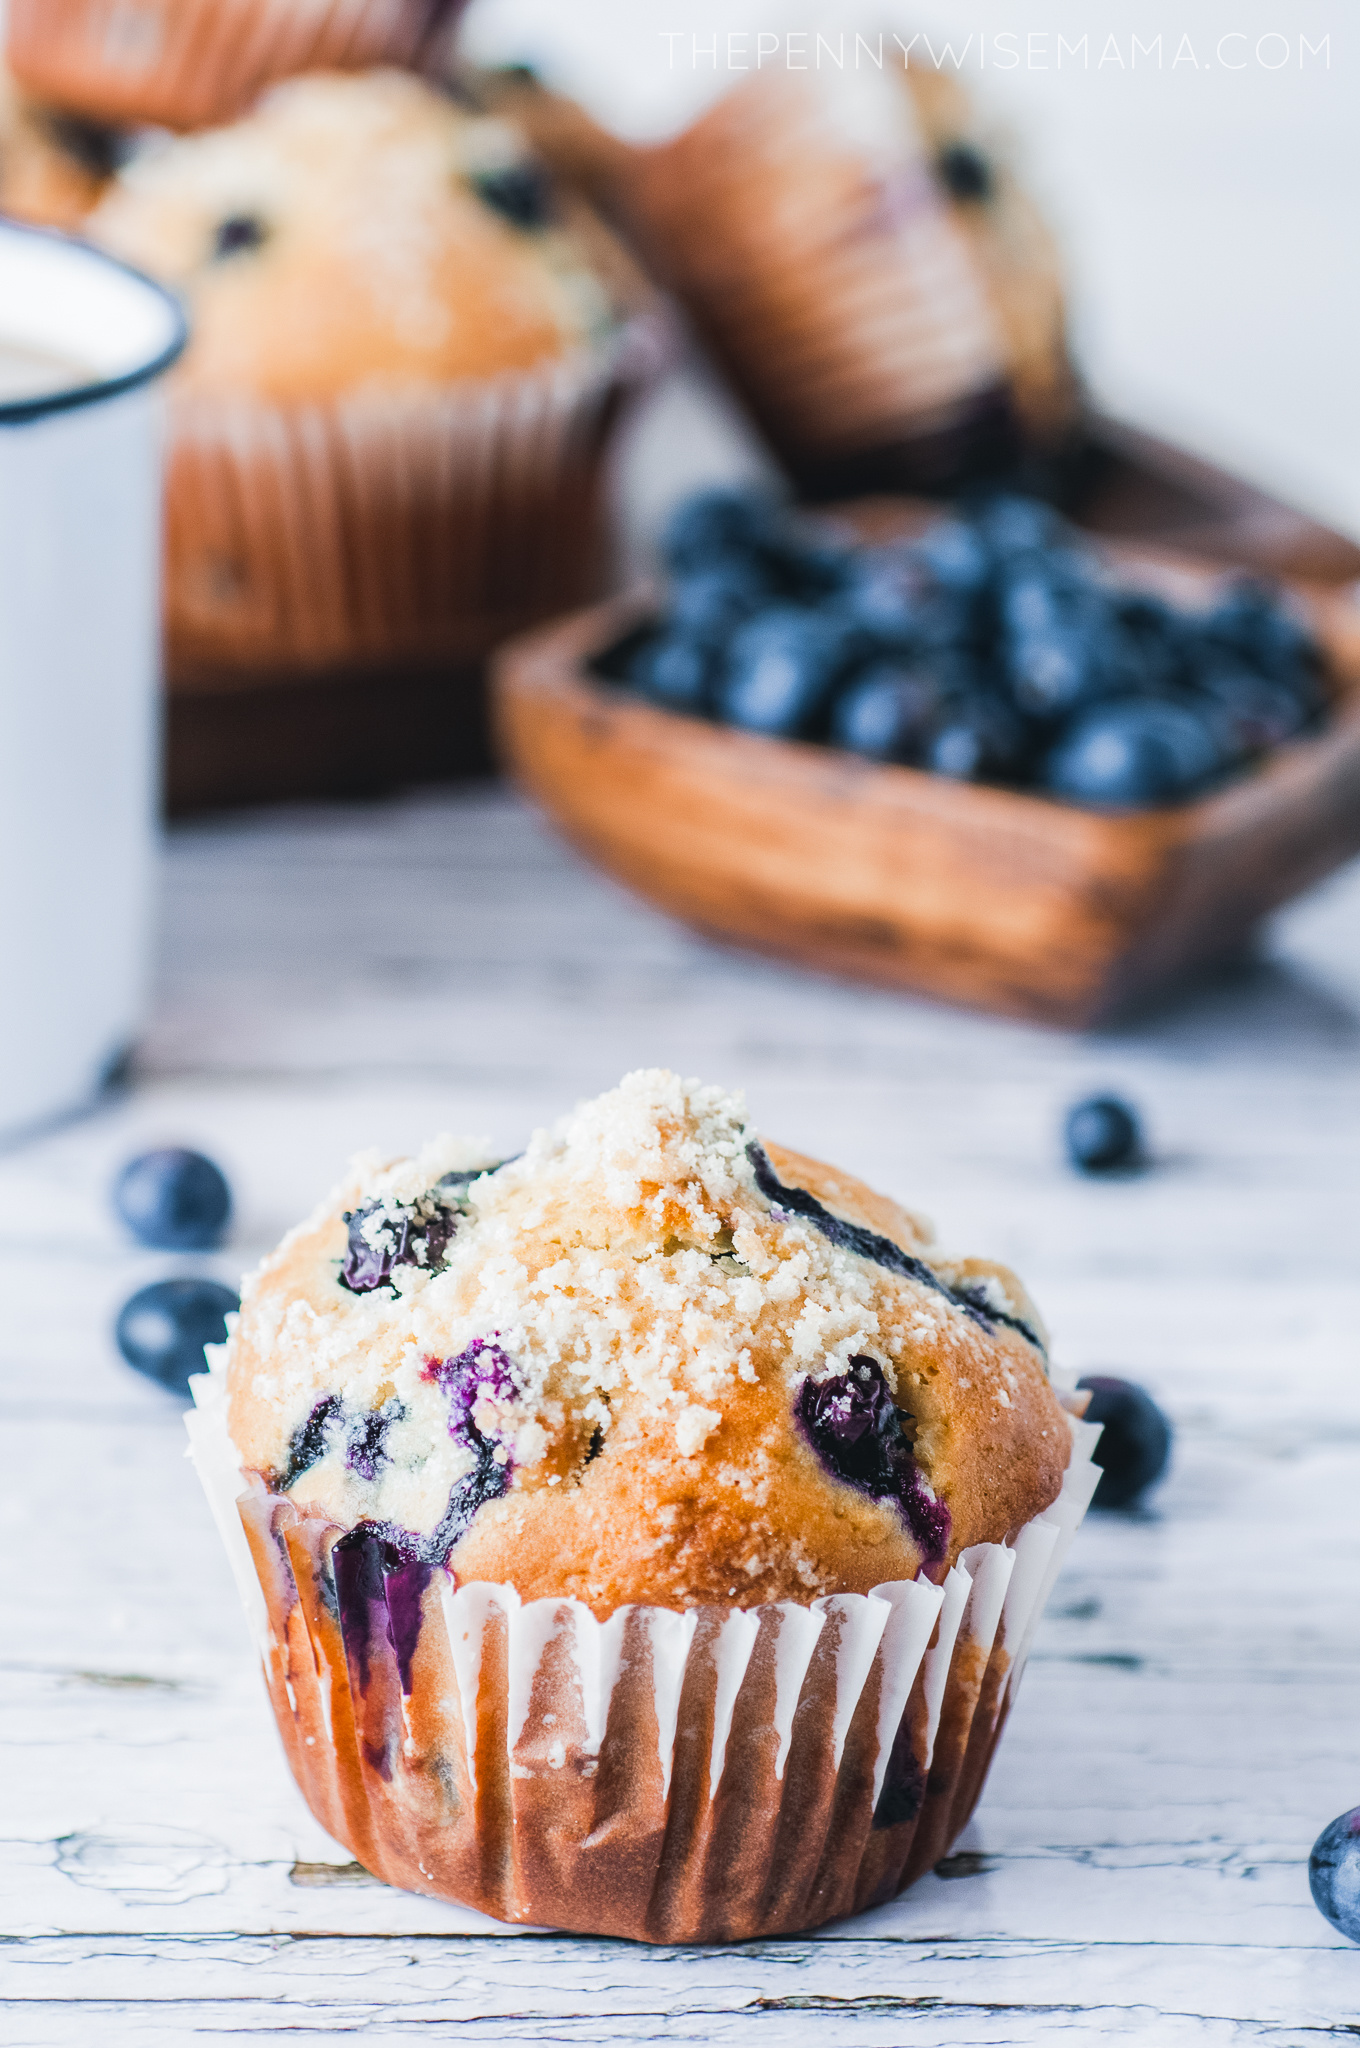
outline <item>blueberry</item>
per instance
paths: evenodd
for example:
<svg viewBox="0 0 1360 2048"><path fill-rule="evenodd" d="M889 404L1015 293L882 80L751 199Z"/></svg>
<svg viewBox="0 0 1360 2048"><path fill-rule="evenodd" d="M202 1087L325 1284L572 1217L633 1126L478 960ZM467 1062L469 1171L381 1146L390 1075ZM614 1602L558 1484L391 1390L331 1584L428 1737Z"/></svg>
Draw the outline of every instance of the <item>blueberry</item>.
<svg viewBox="0 0 1360 2048"><path fill-rule="evenodd" d="M1248 758L1296 734L1307 721L1308 709L1293 689L1253 669L1229 653L1212 654L1197 665L1194 680L1195 693L1226 757L1234 761Z"/></svg>
<svg viewBox="0 0 1360 2048"><path fill-rule="evenodd" d="M1167 1419L1145 1390L1118 1377L1089 1374L1078 1381L1078 1388L1091 1390L1092 1397L1084 1419L1102 1425L1102 1435L1092 1456L1102 1468L1102 1475L1092 1499L1095 1506L1105 1508L1125 1507L1163 1475L1169 1460L1173 1432Z"/></svg>
<svg viewBox="0 0 1360 2048"><path fill-rule="evenodd" d="M662 537L660 554L674 576L720 563L732 554L756 557L773 542L778 528L779 510L773 498L763 490L715 489L698 492L686 499L672 513Z"/></svg>
<svg viewBox="0 0 1360 2048"><path fill-rule="evenodd" d="M154 1249L180 1251L212 1249L221 1241L231 1212L231 1194L227 1180L215 1163L203 1155L184 1148L163 1148L141 1155L124 1167L113 1188L113 1203L118 1215L139 1243Z"/></svg>
<svg viewBox="0 0 1360 2048"><path fill-rule="evenodd" d="M984 537L976 527L961 519L945 519L930 527L917 545L917 555L938 585L948 591L979 592L988 582L992 572L992 557Z"/></svg>
<svg viewBox="0 0 1360 2048"><path fill-rule="evenodd" d="M978 532L997 561L1007 561L1023 555L1052 551L1070 537L1070 531L1061 517L1051 506L1039 500L1010 494L999 494L983 501L973 509L973 519ZM1069 549L1068 560L1075 558Z"/></svg>
<svg viewBox="0 0 1360 2048"><path fill-rule="evenodd" d="M838 606L887 648L906 649L918 643L925 620L926 601L925 576L915 551L896 547L863 550L856 558L837 598Z"/></svg>
<svg viewBox="0 0 1360 2048"><path fill-rule="evenodd" d="M219 222L214 232L212 255L214 260L222 260L238 254L251 252L261 247L269 238L269 228L257 215L241 214L228 217Z"/></svg>
<svg viewBox="0 0 1360 2048"><path fill-rule="evenodd" d="M883 660L862 671L839 693L832 708L830 736L835 745L877 759L906 763L915 759L937 713L939 688L929 669Z"/></svg>
<svg viewBox="0 0 1360 2048"><path fill-rule="evenodd" d="M995 187L994 172L988 159L975 145L962 141L953 141L940 150L936 158L936 167L941 182L953 198L964 201L984 201L992 197Z"/></svg>
<svg viewBox="0 0 1360 2048"><path fill-rule="evenodd" d="M1077 714L1064 729L1044 764L1044 784L1056 796L1091 807L1132 809L1171 804L1202 791L1224 765L1223 751L1204 715L1186 705L1155 698L1125 698L1097 704Z"/></svg>
<svg viewBox="0 0 1360 2048"><path fill-rule="evenodd" d="M678 631L665 634L641 652L633 667L633 682L643 695L670 709L698 715L708 710L720 658L711 644Z"/></svg>
<svg viewBox="0 0 1360 2048"><path fill-rule="evenodd" d="M348 1242L337 1273L338 1284L349 1292L360 1294L391 1285L394 1269L410 1266L430 1272L441 1270L447 1248L458 1228L461 1204L458 1191L445 1191L440 1185L407 1204L389 1197L375 1199L342 1216L348 1227Z"/></svg>
<svg viewBox="0 0 1360 2048"><path fill-rule="evenodd" d="M841 1480L877 1500L892 1500L929 1562L938 1562L947 1552L950 1526L949 1510L925 1485L912 1453L902 1416L885 1381L881 1365L870 1356L852 1357L847 1372L822 1381L804 1380L797 1397L795 1413L820 1461Z"/></svg>
<svg viewBox="0 0 1360 2048"><path fill-rule="evenodd" d="M1315 1905L1332 1926L1353 1942L1360 1942L1360 1807L1336 1817L1321 1833L1313 1846L1309 1860L1309 1885Z"/></svg>
<svg viewBox="0 0 1360 2048"><path fill-rule="evenodd" d="M167 1388L187 1393L189 1375L206 1371L204 1346L226 1341L225 1317L239 1309L239 1297L229 1287L205 1278L180 1278L153 1283L139 1290L126 1303L118 1316L115 1333L120 1352L130 1366Z"/></svg>
<svg viewBox="0 0 1360 2048"><path fill-rule="evenodd" d="M1322 665L1321 651L1304 624L1267 584L1248 577L1239 578L1201 622L1205 642L1232 654L1256 670L1299 691L1309 702L1318 702Z"/></svg>
<svg viewBox="0 0 1360 2048"><path fill-rule="evenodd" d="M1111 598L1111 617L1123 643L1123 649L1138 689L1148 692L1176 689L1183 682L1194 650L1194 637L1184 616L1159 597L1145 592L1118 592Z"/></svg>
<svg viewBox="0 0 1360 2048"><path fill-rule="evenodd" d="M344 1434L343 1405L338 1395L328 1394L315 1404L303 1422L291 1433L284 1465L272 1476L275 1490L285 1492L308 1470L326 1456L334 1440Z"/></svg>
<svg viewBox="0 0 1360 2048"><path fill-rule="evenodd" d="M953 700L939 713L925 750L925 761L934 772L961 781L1013 781L1019 779L1027 764L1030 751L1029 736L1023 721L1003 699L978 692Z"/></svg>
<svg viewBox="0 0 1360 2048"><path fill-rule="evenodd" d="M823 724L835 684L863 649L863 637L853 623L834 615L788 606L768 610L738 630L730 645L725 672L718 689L718 707L729 722L757 733L813 737Z"/></svg>
<svg viewBox="0 0 1360 2048"><path fill-rule="evenodd" d="M668 621L672 630L690 638L713 644L725 641L732 632L771 600L770 585L756 564L737 558L686 573L675 581L671 592Z"/></svg>
<svg viewBox="0 0 1360 2048"><path fill-rule="evenodd" d="M1000 597L1001 652L1017 707L1035 718L1058 719L1089 698L1140 687L1142 678L1130 637L1121 627L1110 595L1088 578L1084 566L1055 551L1012 569L1003 581Z"/></svg>
<svg viewBox="0 0 1360 2048"><path fill-rule="evenodd" d="M523 162L475 174L469 181L483 203L515 226L525 230L539 230L550 224L554 211L550 184L541 169L535 164Z"/></svg>
<svg viewBox="0 0 1360 2048"><path fill-rule="evenodd" d="M1143 1155L1142 1131L1136 1112L1124 1101L1110 1095L1098 1095L1079 1101L1068 1111L1063 1128L1068 1159L1080 1171L1091 1174L1135 1166Z"/></svg>

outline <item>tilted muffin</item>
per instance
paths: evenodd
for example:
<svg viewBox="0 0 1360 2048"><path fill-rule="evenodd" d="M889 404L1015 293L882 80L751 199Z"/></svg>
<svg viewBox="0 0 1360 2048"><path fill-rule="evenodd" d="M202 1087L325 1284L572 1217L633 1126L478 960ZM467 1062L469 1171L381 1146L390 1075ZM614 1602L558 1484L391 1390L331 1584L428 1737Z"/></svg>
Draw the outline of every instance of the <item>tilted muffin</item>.
<svg viewBox="0 0 1360 2048"><path fill-rule="evenodd" d="M88 222L94 240L181 291L192 321L192 342L169 384L172 426L167 509L167 638L171 683L193 690L244 670L267 679L341 670L349 675L475 660L508 631L593 595L602 564L599 468L622 398L640 374L635 341L606 270L608 237L584 218L567 218L517 132L505 122L470 113L412 75L392 72L310 75L276 87L247 119L140 152Z"/></svg>
<svg viewBox="0 0 1360 2048"><path fill-rule="evenodd" d="M786 467L806 491L823 497L886 489L946 490L1004 467L1022 453L1057 451L1075 423L1078 392L1066 352L1061 279L1053 240L999 148L979 144L979 128L960 87L930 71L898 67L895 76L873 70L765 71L730 91L676 138L635 154L628 176L618 178L616 204L657 271L677 293Z"/></svg>
<svg viewBox="0 0 1360 2048"><path fill-rule="evenodd" d="M660 1072L640 1072L501 1163L483 1147L445 1139L392 1166L370 1160L249 1279L224 1362L199 1397L231 1442L217 1505L226 1528L234 1487L270 1615L264 1643L276 1708L298 1779L325 1823L382 1875L514 1918L668 1939L803 1926L897 1889L940 1853L968 1817L1056 1551L1090 1496L1068 1416L1049 1383L1039 1316L1012 1274L990 1262L941 1254L921 1220L847 1176L759 1139L739 1098ZM741 1873L711 1890L712 1856L740 1806ZM791 1817L783 1767L797 1728L801 1800ZM626 1838L635 1861L625 1877L596 1851ZM523 1848L543 1827L557 1846L546 1871ZM522 1848L501 1856L505 1826Z"/></svg>
<svg viewBox="0 0 1360 2048"><path fill-rule="evenodd" d="M95 120L190 129L235 117L269 84L307 70L421 63L437 53L462 0L270 0L8 0L7 44L10 63L28 90Z"/></svg>

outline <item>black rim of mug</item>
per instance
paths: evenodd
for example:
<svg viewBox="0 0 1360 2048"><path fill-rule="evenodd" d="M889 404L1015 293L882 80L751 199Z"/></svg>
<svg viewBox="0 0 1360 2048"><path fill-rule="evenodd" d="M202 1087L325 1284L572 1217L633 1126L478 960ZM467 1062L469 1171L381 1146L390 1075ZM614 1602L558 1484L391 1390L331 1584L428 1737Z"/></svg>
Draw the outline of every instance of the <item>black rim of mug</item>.
<svg viewBox="0 0 1360 2048"><path fill-rule="evenodd" d="M0 427L25 424L51 415L106 401L131 391L165 373L179 357L189 340L189 325L179 300L155 279L75 236L57 230L39 227L4 216L0 218L0 233L24 235L63 246L135 281L158 297L171 318L171 339L156 356L119 375L7 403L0 401Z"/></svg>

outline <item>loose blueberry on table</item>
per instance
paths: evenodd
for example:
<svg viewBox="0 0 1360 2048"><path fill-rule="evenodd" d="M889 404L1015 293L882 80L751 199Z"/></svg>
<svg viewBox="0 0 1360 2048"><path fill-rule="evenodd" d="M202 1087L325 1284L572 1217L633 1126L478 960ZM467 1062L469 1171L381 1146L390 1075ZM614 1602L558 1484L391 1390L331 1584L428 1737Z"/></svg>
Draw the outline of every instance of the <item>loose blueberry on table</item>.
<svg viewBox="0 0 1360 2048"><path fill-rule="evenodd" d="M1091 1393L1084 1420L1102 1425L1102 1434L1092 1456L1103 1470L1091 1503L1097 1508L1117 1508L1130 1505L1163 1475L1169 1462L1172 1440L1171 1426L1159 1407L1141 1387L1113 1375L1085 1375L1076 1384Z"/></svg>
<svg viewBox="0 0 1360 2048"><path fill-rule="evenodd" d="M115 1329L116 1341L124 1359L134 1369L174 1392L187 1393L189 1376L207 1371L204 1346L226 1342L226 1316L239 1310L239 1298L233 1290L208 1278L179 1278L152 1283L132 1295L119 1314Z"/></svg>
<svg viewBox="0 0 1360 2048"><path fill-rule="evenodd" d="M228 1182L215 1163L202 1154L183 1148L161 1148L136 1157L123 1168L112 1191L117 1214L138 1242L150 1248L175 1251L209 1250L220 1243L231 1213L231 1194Z"/></svg>
<svg viewBox="0 0 1360 2048"><path fill-rule="evenodd" d="M759 490L700 492L676 509L662 542L670 594L665 616L626 653L608 649L596 672L667 708L772 737L809 741L963 780L1029 790L1087 808L1122 812L1181 803L1200 795L1325 717L1327 696L1321 652L1280 594L1242 577L1209 605L1193 611L1113 580L1093 550L1051 507L1035 499L997 492L957 506L916 540L864 546L830 525L799 517ZM966 182L977 170L969 150L953 167Z"/></svg>
<svg viewBox="0 0 1360 2048"><path fill-rule="evenodd" d="M1145 1150L1140 1122L1136 1111L1126 1102L1112 1095L1098 1095L1078 1101L1067 1113L1064 1125L1064 1140L1069 1162L1080 1172L1093 1175L1136 1168L1145 1158Z"/></svg>
<svg viewBox="0 0 1360 2048"><path fill-rule="evenodd" d="M1309 1885L1315 1904L1330 1924L1351 1941L1360 1943L1360 1807L1338 1816L1318 1836L1309 1858Z"/></svg>

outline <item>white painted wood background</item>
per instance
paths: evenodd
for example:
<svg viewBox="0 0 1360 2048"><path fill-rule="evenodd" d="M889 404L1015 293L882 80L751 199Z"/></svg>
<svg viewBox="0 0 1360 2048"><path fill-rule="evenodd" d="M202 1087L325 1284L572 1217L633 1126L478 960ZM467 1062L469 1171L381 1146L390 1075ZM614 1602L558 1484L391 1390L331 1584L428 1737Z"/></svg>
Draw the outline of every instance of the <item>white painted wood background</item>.
<svg viewBox="0 0 1360 2048"><path fill-rule="evenodd" d="M1042 2040L1301 2044L1360 2033L1360 1957L1312 1909L1305 1857L1320 1826L1360 1799L1360 1389L1355 1342L1360 1320L1360 868L1280 920L1263 957L1136 1025L1084 1040L950 1012L727 954L691 937L583 869L511 796L490 791L194 824L171 834L159 1005L128 1095L0 1161L0 1353L3 1705L0 1727L0 2036L10 2048L209 2039L528 2042L1019 2044ZM1014 1261L1048 1313L1063 1365L1126 1371L1156 1392L1179 1431L1172 1476L1143 1513L1089 1518L1056 1594L982 1807L951 1867L890 1907L814 1938L699 1952L467 1930L489 1924L367 1881L310 1820L288 1776L223 1558L184 1452L179 1408L120 1364L108 1333L117 1306L141 1281L195 1265L129 1249L105 1205L115 1166L148 1142L188 1141L223 1160L240 1197L233 1244L207 1267L232 1277L306 1208L359 1144L407 1146L438 1126L483 1132L503 1144L643 1062L745 1085L762 1126L933 1211L947 1241ZM1126 1089L1146 1111L1158 1163L1139 1180L1086 1184L1063 1167L1057 1133L1063 1104L1096 1083Z"/></svg>

